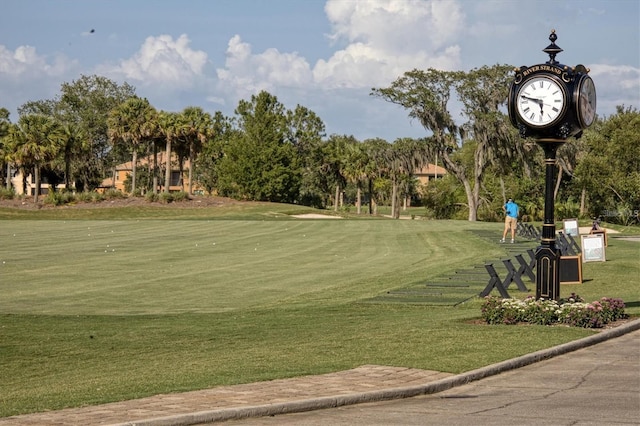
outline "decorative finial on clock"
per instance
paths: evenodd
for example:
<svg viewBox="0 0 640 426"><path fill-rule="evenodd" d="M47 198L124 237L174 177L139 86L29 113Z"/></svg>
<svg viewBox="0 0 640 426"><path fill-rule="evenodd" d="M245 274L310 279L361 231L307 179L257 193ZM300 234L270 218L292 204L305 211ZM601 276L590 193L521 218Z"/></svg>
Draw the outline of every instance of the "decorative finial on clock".
<svg viewBox="0 0 640 426"><path fill-rule="evenodd" d="M552 29L549 38L551 44L544 49L543 48L543 52L549 54L550 60L546 63L553 65L559 64L555 59L557 54L563 51L560 47L555 44L555 42L558 38L555 32L555 29Z"/></svg>

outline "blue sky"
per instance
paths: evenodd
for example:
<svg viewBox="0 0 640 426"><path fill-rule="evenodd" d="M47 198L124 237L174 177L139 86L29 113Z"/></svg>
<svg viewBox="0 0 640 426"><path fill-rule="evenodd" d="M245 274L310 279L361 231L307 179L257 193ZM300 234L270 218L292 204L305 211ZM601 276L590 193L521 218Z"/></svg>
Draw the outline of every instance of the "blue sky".
<svg viewBox="0 0 640 426"><path fill-rule="evenodd" d="M567 65L583 64L590 68L598 93L598 112L602 117L614 114L616 104L640 108L640 2L636 0L443 0L2 0L0 18L0 106L9 109L12 121L17 121L17 108L27 101L55 98L63 82L71 83L82 75L103 75L119 83L128 82L157 109L176 111L195 104L210 112L220 111L231 116L238 102L264 89L275 95L289 110L300 104L316 112L325 123L328 134L351 134L361 140L377 136L392 141L400 137L420 137L426 134L419 123L409 119L405 110L369 95L372 87L386 87L404 72L416 68L424 69L465 70L492 64L533 65L549 60L541 50L547 46L551 28L558 32L557 44L564 50L556 59Z"/></svg>

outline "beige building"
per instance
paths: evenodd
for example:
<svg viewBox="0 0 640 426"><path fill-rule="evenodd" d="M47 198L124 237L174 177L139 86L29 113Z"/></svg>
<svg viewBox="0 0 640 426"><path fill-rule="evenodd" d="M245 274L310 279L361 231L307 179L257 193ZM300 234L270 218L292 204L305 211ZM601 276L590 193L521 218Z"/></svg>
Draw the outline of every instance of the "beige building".
<svg viewBox="0 0 640 426"><path fill-rule="evenodd" d="M432 164L428 164L416 172L415 176L419 181L423 185L427 185L430 181L435 179L442 178L448 172L443 167L436 165Z"/></svg>
<svg viewBox="0 0 640 426"><path fill-rule="evenodd" d="M131 161L116 166L113 171L112 176L103 180L98 190L102 192L109 189L115 189L125 193L125 182L131 174L133 169ZM32 172L26 176L26 191L24 181L25 177L21 169L17 168L9 168L11 185L17 195L35 196L36 183ZM178 160L176 156L172 156L172 167L169 192L184 191L188 191L189 187L189 159L184 159L183 167L182 180L178 164ZM158 179L158 191L162 191L164 187L165 177L164 171L165 159L164 152L157 154L158 167L161 169ZM153 164L153 157L143 157L138 160L137 173L149 167L149 161ZM41 176L41 185L40 195L47 195L51 190L51 184L47 181L46 176ZM60 191L66 189L63 181L56 186L56 191ZM203 190L195 184L192 189L195 194Z"/></svg>
<svg viewBox="0 0 640 426"><path fill-rule="evenodd" d="M10 178L9 179L12 188L17 195L21 195L34 196L36 186L35 177L32 172L25 176L20 168L9 167L8 169ZM40 195L47 195L51 190L51 185L45 176L41 176ZM56 190L64 190L65 186L63 181L56 186Z"/></svg>
<svg viewBox="0 0 640 426"><path fill-rule="evenodd" d="M123 163L119 164L114 168L112 176L103 180L100 187L102 191L110 189L114 189L125 192L125 182L132 173L133 169L131 161ZM170 192L183 191L188 191L189 187L189 160L185 159L183 163L183 172L181 176L177 156L172 155L171 163L172 167L169 190ZM165 176L165 153L160 151L157 155L157 164L160 169L158 177L158 192L164 190ZM136 175L139 176L140 171L148 168L151 162L151 167L153 167L153 156L139 158L136 170ZM192 188L194 193L202 192L202 188L194 184Z"/></svg>

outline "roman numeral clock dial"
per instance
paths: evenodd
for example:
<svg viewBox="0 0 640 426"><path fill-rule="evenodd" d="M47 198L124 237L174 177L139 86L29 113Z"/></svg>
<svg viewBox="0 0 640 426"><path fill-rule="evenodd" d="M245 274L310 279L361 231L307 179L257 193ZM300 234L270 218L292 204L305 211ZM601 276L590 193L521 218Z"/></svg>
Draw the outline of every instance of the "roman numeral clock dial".
<svg viewBox="0 0 640 426"><path fill-rule="evenodd" d="M524 122L533 127L545 127L553 124L562 117L566 106L566 96L563 88L553 78L547 77L534 77L523 83L516 97L517 112L520 119Z"/></svg>
<svg viewBox="0 0 640 426"><path fill-rule="evenodd" d="M584 76L580 82L579 89L576 94L577 98L576 102L578 118L581 126L585 128L589 127L595 119L596 115L596 92L594 84L592 80L589 76Z"/></svg>

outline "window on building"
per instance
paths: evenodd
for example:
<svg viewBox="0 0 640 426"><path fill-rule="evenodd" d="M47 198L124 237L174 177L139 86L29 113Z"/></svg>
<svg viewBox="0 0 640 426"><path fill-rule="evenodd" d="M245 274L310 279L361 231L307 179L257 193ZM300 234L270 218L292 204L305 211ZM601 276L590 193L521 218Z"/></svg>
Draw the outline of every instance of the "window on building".
<svg viewBox="0 0 640 426"><path fill-rule="evenodd" d="M179 186L181 182L180 181L180 172L178 171L172 171L171 173L170 182L170 186Z"/></svg>

